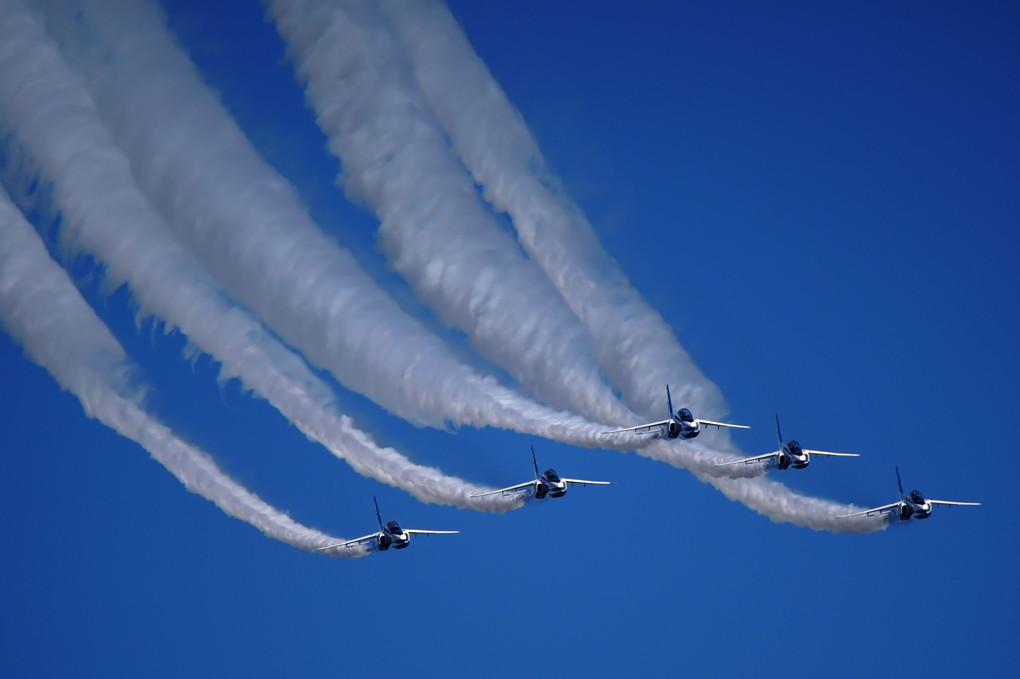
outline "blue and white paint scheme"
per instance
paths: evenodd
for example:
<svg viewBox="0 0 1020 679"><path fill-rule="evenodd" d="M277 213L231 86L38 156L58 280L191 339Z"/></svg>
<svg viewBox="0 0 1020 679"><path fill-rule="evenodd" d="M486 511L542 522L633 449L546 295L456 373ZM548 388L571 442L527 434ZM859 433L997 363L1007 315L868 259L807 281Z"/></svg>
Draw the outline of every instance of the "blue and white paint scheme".
<svg viewBox="0 0 1020 679"><path fill-rule="evenodd" d="M982 503L974 502L964 502L926 499L920 491L914 489L909 493L904 493L897 465L896 472L900 495L900 501L878 507L841 516L836 518L847 518L864 515L871 516L876 516L887 513L892 513L898 520L907 521L911 519L925 519L931 516L932 511L935 505L953 506L978 506Z"/></svg>
<svg viewBox="0 0 1020 679"><path fill-rule="evenodd" d="M504 488L479 494L471 495L472 498L498 494L509 495L525 492L536 499L543 499L547 496L557 498L566 494L569 485L610 485L614 482L564 478L560 477L554 469L550 468L539 474L534 450L533 445L531 448L535 478L532 480Z"/></svg>
<svg viewBox="0 0 1020 679"><path fill-rule="evenodd" d="M604 432L601 434L606 435L630 432L638 434L651 433L658 433L662 438L673 439L679 438L692 439L700 434L703 426L709 426L748 429L750 426L725 423L696 418L688 408L681 408L675 411L673 409L668 385L666 385L667 403L670 418L665 420L631 427Z"/></svg>
<svg viewBox="0 0 1020 679"><path fill-rule="evenodd" d="M719 467L743 463L747 464L762 461L773 463L780 470L785 470L791 467L795 469L802 469L808 467L812 455L834 457L856 457L860 454L841 453L804 449L795 439L784 443L782 437L778 415L776 415L777 436L779 444L779 450L761 455L718 463L712 466Z"/></svg>
<svg viewBox="0 0 1020 679"><path fill-rule="evenodd" d="M421 534L427 535L436 534L456 534L460 531L440 530L430 530L402 528L397 521L393 520L383 524L378 506L377 500L373 496L379 528L377 532L351 540L319 548L314 551L323 552L351 548L368 543L374 543L374 550L385 551L392 547L396 549L403 549L408 547L412 535Z"/></svg>

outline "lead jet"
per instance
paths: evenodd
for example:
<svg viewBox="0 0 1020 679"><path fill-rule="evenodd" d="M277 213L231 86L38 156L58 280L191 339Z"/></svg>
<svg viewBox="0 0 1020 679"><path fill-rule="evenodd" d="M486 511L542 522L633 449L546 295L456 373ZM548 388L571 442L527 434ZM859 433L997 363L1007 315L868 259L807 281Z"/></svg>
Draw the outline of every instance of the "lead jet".
<svg viewBox="0 0 1020 679"><path fill-rule="evenodd" d="M366 543L375 543L375 549L382 551L388 550L391 546L395 549L403 549L409 546L411 535L420 534L428 535L435 534L456 534L460 531L411 529L401 528L397 521L390 521L383 526L376 498L373 496L379 528L378 532L355 539L319 548L314 551L326 551L354 547Z"/></svg>
<svg viewBox="0 0 1020 679"><path fill-rule="evenodd" d="M896 471L900 495L900 501L886 505L837 517L842 519L861 515L874 516L886 513L894 513L899 520L906 521L912 518L920 520L931 516L934 505L957 506L978 506L982 503L970 502L963 502L926 499L918 490L913 490L908 494L904 493L897 466Z"/></svg>
<svg viewBox="0 0 1020 679"><path fill-rule="evenodd" d="M749 429L750 426L725 423L695 418L688 408L682 408L674 412L672 406L670 392L667 384L667 402L670 418L665 420L631 427L604 432L601 434L606 435L619 433L632 432L639 434L658 429L661 436L671 440L680 437L686 439L693 439L700 434L702 426L706 425L718 427Z"/></svg>
<svg viewBox="0 0 1020 679"><path fill-rule="evenodd" d="M483 493L471 495L472 498L496 494L511 495L518 493L529 493L536 499L543 499L548 496L556 498L561 497L566 494L568 485L609 485L614 482L561 478L554 469L550 468L539 474L533 446L531 448L535 479L509 487Z"/></svg>
<svg viewBox="0 0 1020 679"><path fill-rule="evenodd" d="M797 441L793 440L783 443L778 416L776 415L777 434L780 449L771 453L715 464L714 467L720 467L742 463L749 464L757 461L774 460L778 470L785 470L792 466L795 469L802 469L808 467L811 455L839 457L848 457L859 456L859 454L838 453L803 449Z"/></svg>

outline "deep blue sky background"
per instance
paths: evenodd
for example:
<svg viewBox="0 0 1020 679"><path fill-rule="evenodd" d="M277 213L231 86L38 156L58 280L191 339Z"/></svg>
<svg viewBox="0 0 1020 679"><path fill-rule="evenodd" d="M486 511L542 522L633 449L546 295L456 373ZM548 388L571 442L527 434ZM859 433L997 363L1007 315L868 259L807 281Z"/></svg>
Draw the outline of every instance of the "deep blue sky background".
<svg viewBox="0 0 1020 679"><path fill-rule="evenodd" d="M832 535L769 522L678 469L631 454L585 450L490 430L449 433L415 429L350 393L340 393L347 410L381 442L479 482L504 485L528 479L528 445L565 475L618 480L498 517L418 503L407 494L362 478L306 439L264 403L215 382L215 365L181 360L182 338L135 327L123 294L89 298L157 385L157 412L252 490L306 524L352 538L375 529L371 498L408 527L461 529L463 535L417 540L410 550L345 562L308 554L269 539L186 490L142 450L94 421L8 338L0 335L4 573L0 581L0 662L9 676L297 676L318 673L438 676L558 671L569 675L789 673L971 675L1016 668L1018 533L1014 523L1020 285L1015 265L1020 195L1019 14L1004 3L860 3L840 9L809 3L712 3L711 9L645 3L456 2L451 9L622 267L727 397L734 420L755 426L735 438L749 455L774 449L773 414L807 447L862 453L860 460L822 461L781 478L800 490L869 506L896 500L895 463L909 486L936 498L981 501L983 507L938 511L930 521L865 536ZM337 169L282 56L284 48L254 2L179 3L169 9L170 23L264 156L296 184L316 217L386 283L405 295L374 248L374 220L331 186Z"/></svg>

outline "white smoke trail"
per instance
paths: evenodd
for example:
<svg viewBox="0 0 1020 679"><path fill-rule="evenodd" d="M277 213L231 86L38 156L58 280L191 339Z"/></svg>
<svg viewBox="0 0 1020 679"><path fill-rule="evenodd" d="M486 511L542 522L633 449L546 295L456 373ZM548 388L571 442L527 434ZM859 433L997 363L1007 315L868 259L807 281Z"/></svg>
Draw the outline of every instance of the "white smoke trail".
<svg viewBox="0 0 1020 679"><path fill-rule="evenodd" d="M476 54L447 8L434 0L413 1L385 0L379 4L409 54L417 82L434 114L448 132L452 147L496 210L511 215L520 243L544 271L591 335L600 365L634 409L645 415L661 415L664 384L674 385L674 399L711 418L722 415L723 401L718 389L698 369L657 312L650 308L630 285L614 260L605 253L579 208L566 197L556 177L546 167L541 153L522 119Z"/></svg>
<svg viewBox="0 0 1020 679"><path fill-rule="evenodd" d="M449 423L509 428L589 446L598 445L598 426L585 419L545 408L480 375L456 359L438 339L410 317L361 270L351 255L321 233L300 205L291 187L260 159L221 104L212 96L153 8L102 0L75 7L63 2L44 3L49 31L59 37L64 54L85 76L101 113L131 161L131 166L148 198L167 215L174 229L232 294L242 300L313 362L330 370L340 381L408 420L437 427Z"/></svg>
<svg viewBox="0 0 1020 679"><path fill-rule="evenodd" d="M406 489L421 500L501 512L515 505L501 501L481 503L469 495L480 490L435 469L414 464L394 450L380 448L335 409L332 392L300 359L267 334L260 324L230 302L185 251L166 232L164 225L135 187L125 159L112 144L82 83L70 73L34 18L12 1L3 5L0 20L0 128L4 129L10 151L4 171L22 173L19 178L45 176L54 182L54 200L66 221L60 233L66 248L93 253L105 263L113 288L127 281L144 314L149 312L180 328L190 341L222 363L221 379L240 378L245 387L262 395L312 440L321 443L363 475Z"/></svg>
<svg viewBox="0 0 1020 679"><path fill-rule="evenodd" d="M268 4L306 93L333 152L343 161L343 184L347 195L364 199L379 217L381 246L394 268L409 281L417 296L449 324L466 332L474 348L548 401L604 423L638 420L611 392L592 357L585 331L540 271L524 257L514 239L505 233L480 201L470 178L451 155L443 131L432 119L395 40L372 2L329 2L325 0L277 0Z"/></svg>
<svg viewBox="0 0 1020 679"><path fill-rule="evenodd" d="M28 355L81 401L87 415L93 417L142 446L190 490L215 503L225 513L253 525L268 536L309 551L341 540L301 525L269 505L225 475L207 455L176 437L169 429L148 415L140 405L142 391L130 378L136 369L117 341L82 298L65 272L51 259L38 236L0 188L0 323L14 339L23 345ZM367 550L346 549L343 556L361 556Z"/></svg>
<svg viewBox="0 0 1020 679"><path fill-rule="evenodd" d="M384 246L396 266L442 316L472 332L468 319L502 329L496 335L512 335L511 327L551 328L556 332L507 341L500 346L533 366L548 353L553 366L572 365L566 372L551 370L540 379L582 396L571 405L586 415L621 424L637 424L640 420L607 391L586 344L577 338L581 325L538 269L521 257L516 246L481 209L473 185L450 155L444 132L433 118L386 21L373 2L315 0L275 0L271 9L301 78L308 83L307 95L330 142L330 149L343 160L347 192L366 198L380 216ZM626 364L621 372L631 380L659 380L656 414L661 418L664 407L664 378L676 377L679 397L686 404L722 403L717 389L700 374L671 336L660 358L673 366L690 366L683 373L637 363L633 369L648 369L645 376L630 375ZM685 465L709 474L738 477L762 475L761 465L713 468L728 438L712 433L716 448L691 442L680 449ZM652 329L665 327L656 314L653 324L644 316L614 316L615 329L596 338L603 345L625 340L624 352ZM602 439L602 445L613 447L644 447L653 439L622 435ZM677 449L638 448L642 454L677 458ZM491 320L487 302L500 297L506 301L496 305L498 320ZM589 317L585 322L608 321L608 311L596 319ZM540 287L521 283L539 278L545 284ZM616 370L619 364L602 357L602 363ZM577 293L588 298L600 294L585 289ZM622 348L611 347L613 360ZM473 301L481 288L482 303ZM488 356L506 365L506 358Z"/></svg>
<svg viewBox="0 0 1020 679"><path fill-rule="evenodd" d="M721 415L722 401L717 388L696 368L663 319L640 298L612 258L605 253L580 209L565 195L558 181L545 165L541 152L523 121L475 53L446 7L435 1L384 0L379 4L409 54L417 81L436 117L447 131L454 149L496 210L510 214L522 246L541 267L590 334L596 356L605 373L636 411L653 416L661 411L662 383L666 380L677 386L677 400L710 417ZM717 478L721 472L710 466L733 450L727 438L716 438L712 447L659 441L642 452L687 468L725 493L775 520L835 531L864 531L876 528L874 522L849 523L834 518L850 507L796 493L777 483L760 479ZM761 473L758 466L749 473Z"/></svg>

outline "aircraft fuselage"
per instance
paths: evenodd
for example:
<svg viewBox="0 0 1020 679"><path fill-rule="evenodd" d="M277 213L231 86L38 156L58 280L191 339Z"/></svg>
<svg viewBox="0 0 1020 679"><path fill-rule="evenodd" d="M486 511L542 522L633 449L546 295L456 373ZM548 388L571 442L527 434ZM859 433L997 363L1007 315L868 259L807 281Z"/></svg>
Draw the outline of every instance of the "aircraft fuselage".
<svg viewBox="0 0 1020 679"><path fill-rule="evenodd" d="M796 441L792 441L782 444L777 463L777 469L784 470L791 467L795 469L802 469L807 467L810 462L810 455L800 447Z"/></svg>
<svg viewBox="0 0 1020 679"><path fill-rule="evenodd" d="M395 521L391 521L383 528L382 533L377 542L377 548L381 551L386 551L391 547L395 549L403 549L409 547L410 538L410 534L403 531Z"/></svg>
<svg viewBox="0 0 1020 679"><path fill-rule="evenodd" d="M561 480L554 470L550 469L541 475L537 481L535 489L535 499L544 499L547 495L556 498L564 496L567 491L567 483Z"/></svg>
<svg viewBox="0 0 1020 679"><path fill-rule="evenodd" d="M910 520L911 518L920 520L928 518L931 516L933 505L923 497L920 492L915 490L909 494L901 497L899 516L900 520Z"/></svg>
<svg viewBox="0 0 1020 679"><path fill-rule="evenodd" d="M665 433L667 439L672 439L681 438L688 439L692 439L698 436L701 431L700 423L695 419L688 409L682 408L673 414Z"/></svg>

